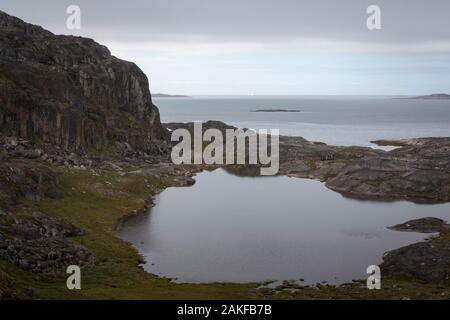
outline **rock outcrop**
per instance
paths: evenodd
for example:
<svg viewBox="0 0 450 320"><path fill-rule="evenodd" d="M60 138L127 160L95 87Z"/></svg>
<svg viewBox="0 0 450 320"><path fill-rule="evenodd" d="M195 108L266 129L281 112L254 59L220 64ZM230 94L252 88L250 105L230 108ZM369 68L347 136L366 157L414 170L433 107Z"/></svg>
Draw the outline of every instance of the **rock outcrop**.
<svg viewBox="0 0 450 320"><path fill-rule="evenodd" d="M153 105L146 75L133 63L121 60L111 55L107 48L90 39L72 36L56 35L37 26L26 23L19 19L0 11L0 135L19 137L60 147L64 150L83 152L94 150L98 151L124 144L142 152L150 153L154 151L154 142L166 137L166 132L161 126L157 107Z"/></svg>
<svg viewBox="0 0 450 320"><path fill-rule="evenodd" d="M410 245L391 251L384 256L384 261L380 266L383 274L387 276L399 276L416 278L428 282L448 282L450 279L450 241L437 241L435 242L422 242Z"/></svg>
<svg viewBox="0 0 450 320"><path fill-rule="evenodd" d="M424 218L414 219L401 224L399 224L389 227L389 229L397 231L409 232L432 233L443 232L450 231L450 225L446 224L444 220L438 218L430 217L426 217Z"/></svg>
<svg viewBox="0 0 450 320"><path fill-rule="evenodd" d="M46 166L33 164L12 162L5 159L4 161L0 162L0 208L4 209L17 204L19 199L23 198L30 201L39 201L45 196L56 199L61 198L61 195L57 192L58 179L56 174Z"/></svg>
<svg viewBox="0 0 450 320"><path fill-rule="evenodd" d="M83 234L82 230L66 222L52 219L40 212L35 212L30 215L24 215L20 217L4 218L0 218L0 259L8 261L25 270L35 273L46 273L63 272L68 265L89 266L94 266L96 259L95 255L85 248L70 241L67 237L79 236Z"/></svg>
<svg viewBox="0 0 450 320"><path fill-rule="evenodd" d="M334 146L319 142L311 142L301 137L279 136L279 152L280 166L278 174L304 178L317 179L323 182L330 189L352 198L378 200L406 200L423 203L437 203L450 201L450 138L422 138L384 142L390 145L401 146L389 152L367 147L356 147ZM235 128L219 121L209 121L202 124L202 130L213 129L223 130ZM181 127L193 132L193 123L169 123L164 125L171 131ZM232 169L235 174L246 175L258 175L253 169L240 167Z"/></svg>
<svg viewBox="0 0 450 320"><path fill-rule="evenodd" d="M441 219L430 217L406 221L408 222L390 227L393 230L411 232L440 233L439 237L432 237L430 240L413 244L390 251L385 254L383 258L383 262L380 266L383 275L388 276L413 277L428 282L435 282L444 283L450 281L450 225Z"/></svg>
<svg viewBox="0 0 450 320"><path fill-rule="evenodd" d="M367 199L392 200L404 199L416 202L422 202L433 203L450 201L450 138L425 138L397 141L392 141L392 144L403 146L389 152L361 147L346 147L330 146L320 143L313 143L297 137L280 137L280 174L317 179L325 182L327 187L348 197Z"/></svg>

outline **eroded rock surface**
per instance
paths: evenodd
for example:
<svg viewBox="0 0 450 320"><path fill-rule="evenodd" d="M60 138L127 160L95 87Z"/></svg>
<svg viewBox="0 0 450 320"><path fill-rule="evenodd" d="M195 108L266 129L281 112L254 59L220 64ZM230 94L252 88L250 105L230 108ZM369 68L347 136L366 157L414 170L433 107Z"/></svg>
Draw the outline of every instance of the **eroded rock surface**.
<svg viewBox="0 0 450 320"><path fill-rule="evenodd" d="M0 218L0 258L14 264L23 269L35 273L46 273L63 272L70 265L77 265L81 267L94 265L96 260L95 255L83 247L75 244L66 237L82 236L82 230L68 223L50 218L44 214L39 212L35 212L30 215L25 215L20 217Z"/></svg>
<svg viewBox="0 0 450 320"><path fill-rule="evenodd" d="M394 276L411 277L423 280L429 282L446 282L450 281L450 225L441 219L430 217L411 220L404 223L390 227L390 229L401 231L431 233L440 232L439 236L426 241L409 245L386 253L383 258L383 262L380 266L383 275L388 276Z"/></svg>
<svg viewBox="0 0 450 320"><path fill-rule="evenodd" d="M158 109L152 103L147 76L133 63L121 60L111 55L107 48L90 39L72 36L56 35L37 26L26 23L19 19L0 11L0 133L6 136L24 138L50 144L68 150L79 152L115 148L117 143L126 143L132 148L145 153L155 152L154 142L165 138L166 134L160 123ZM38 153L27 152L26 157L40 157Z"/></svg>
<svg viewBox="0 0 450 320"><path fill-rule="evenodd" d="M15 205L20 197L24 198L31 201L39 201L45 196L57 199L61 197L57 189L58 183L58 179L55 173L47 167L42 165L16 162L6 161L7 160L0 162L0 208Z"/></svg>
<svg viewBox="0 0 450 320"><path fill-rule="evenodd" d="M305 178L317 179L325 182L327 187L346 196L355 198L381 200L393 200L404 199L416 202L424 202L433 203L450 201L450 138L423 138L385 142L400 147L389 152L367 147L350 147L332 146L319 142L312 142L300 137L279 136L280 164L279 174ZM215 128L223 132L227 129L236 129L220 121L209 121L201 125L203 130ZM193 132L193 123L170 123L164 125L171 130L183 128ZM241 170L242 174L249 171L248 167Z"/></svg>
<svg viewBox="0 0 450 320"><path fill-rule="evenodd" d="M448 282L450 279L450 241L430 241L422 242L406 246L386 253L383 258L384 262L380 266L383 275L388 276L403 276L415 278L430 282Z"/></svg>

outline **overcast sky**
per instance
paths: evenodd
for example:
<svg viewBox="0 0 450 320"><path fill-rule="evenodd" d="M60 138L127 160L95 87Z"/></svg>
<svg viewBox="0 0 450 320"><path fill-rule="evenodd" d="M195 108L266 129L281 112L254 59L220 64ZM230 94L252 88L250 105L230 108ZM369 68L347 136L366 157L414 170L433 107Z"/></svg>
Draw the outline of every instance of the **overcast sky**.
<svg viewBox="0 0 450 320"><path fill-rule="evenodd" d="M435 92L450 92L450 0L442 0L225 0L129 0L125 1L49 0L32 1L26 0L0 0L0 9L27 21L40 25L57 34L72 34L90 37L108 46L114 55L137 63L149 77L151 90L155 92L190 94L423 94ZM76 3L81 9L81 29L75 31L66 29L66 7ZM366 9L373 3L381 8L381 30L368 30L366 26Z"/></svg>

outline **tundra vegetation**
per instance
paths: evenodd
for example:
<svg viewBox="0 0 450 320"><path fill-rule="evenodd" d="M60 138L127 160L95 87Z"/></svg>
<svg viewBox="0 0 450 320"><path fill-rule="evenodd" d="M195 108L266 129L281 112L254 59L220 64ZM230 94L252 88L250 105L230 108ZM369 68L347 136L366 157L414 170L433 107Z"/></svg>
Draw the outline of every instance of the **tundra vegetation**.
<svg viewBox="0 0 450 320"><path fill-rule="evenodd" d="M365 279L336 287L329 285L303 286L287 281L275 288L259 283L237 284L230 283L178 284L144 271L140 265L144 260L131 245L117 238L116 229L127 215L145 212L153 205L153 197L168 187L187 187L192 184L195 172L217 168L217 164L174 165L169 159L172 148L169 131L184 128L192 132L194 123L161 124L158 108L153 104L146 75L134 64L112 56L107 48L90 39L70 36L59 36L0 11L0 156L0 298L5 299L325 299L380 299L449 299L450 294L448 254L450 239L447 227L439 228L439 235L422 244L416 244L387 254L381 290L367 290ZM389 143L400 147L390 152L359 147L339 147L308 141L300 137L279 136L279 174L321 180L331 189L350 197L380 200L405 200L430 203L450 201L450 138L428 138ZM67 290L67 265L80 265L82 275L81 290ZM226 170L254 176L259 175L259 166L231 165ZM231 127L221 122L209 121L201 128L223 130Z"/></svg>

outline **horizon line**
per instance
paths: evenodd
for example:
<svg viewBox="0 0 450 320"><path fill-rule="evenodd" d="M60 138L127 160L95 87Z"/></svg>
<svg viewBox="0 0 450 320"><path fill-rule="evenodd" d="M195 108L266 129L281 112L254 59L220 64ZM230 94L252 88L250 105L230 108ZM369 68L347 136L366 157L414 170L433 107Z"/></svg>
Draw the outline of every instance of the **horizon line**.
<svg viewBox="0 0 450 320"><path fill-rule="evenodd" d="M162 94L168 95L168 97L153 97L156 98L170 98L170 96L185 96L186 98L198 96L243 96L247 97L264 96L377 96L384 97L388 96L395 97L410 97L423 96L435 94L446 94L444 93L438 93L416 94L233 94L229 93L225 94L201 94L179 93L162 93L158 92L156 93L151 93L152 96ZM179 98L184 98L182 97L176 97Z"/></svg>

